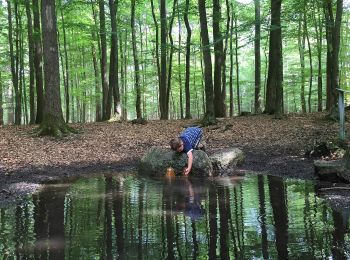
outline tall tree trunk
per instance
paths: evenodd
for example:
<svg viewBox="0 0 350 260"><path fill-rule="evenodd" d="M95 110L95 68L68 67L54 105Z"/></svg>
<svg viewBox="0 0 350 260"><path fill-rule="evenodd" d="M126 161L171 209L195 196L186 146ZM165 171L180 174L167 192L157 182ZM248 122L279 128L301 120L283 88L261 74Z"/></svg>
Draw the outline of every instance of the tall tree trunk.
<svg viewBox="0 0 350 260"><path fill-rule="evenodd" d="M35 122L35 95L34 90L35 92L34 85L34 64L33 60L34 52L33 31L32 21L32 17L30 5L30 1L25 1L27 19L28 29L28 53L29 73L30 80L29 85L29 93L30 99L29 97L30 103L29 101L30 107L30 124L34 124Z"/></svg>
<svg viewBox="0 0 350 260"><path fill-rule="evenodd" d="M160 67L159 50L159 26L155 15L154 6L153 0L151 0L151 4L152 16L154 22L155 30L155 56L157 68L158 84L158 90L162 89L161 88L161 79L160 81L161 76ZM160 108L160 105L159 106Z"/></svg>
<svg viewBox="0 0 350 260"><path fill-rule="evenodd" d="M44 96L43 82L42 53L41 31L40 26L40 20L39 7L38 0L33 0L33 13L34 31L33 35L34 45L34 67L35 71L36 93L37 99L36 118L35 123L40 124L43 118Z"/></svg>
<svg viewBox="0 0 350 260"><path fill-rule="evenodd" d="M221 76L223 51L223 41L220 28L221 12L220 0L213 0L213 30L214 52L214 108L216 117L223 117L221 94L222 88Z"/></svg>
<svg viewBox="0 0 350 260"><path fill-rule="evenodd" d="M202 50L203 54L204 68L205 87L206 105L206 109L205 114L203 120L203 124L206 125L215 124L216 120L214 108L213 88L212 71L212 66L210 49L209 40L208 28L207 24L206 9L205 0L198 0L198 6L200 18L201 33Z"/></svg>
<svg viewBox="0 0 350 260"><path fill-rule="evenodd" d="M310 70L309 83L309 87L308 106L309 112L310 114L312 109L311 104L312 89L313 75L313 71L312 58L311 47L308 30L307 21L307 2L304 0L304 30L308 47L309 62Z"/></svg>
<svg viewBox="0 0 350 260"><path fill-rule="evenodd" d="M63 38L64 56L65 60L64 64L65 68L64 83L64 88L65 106L66 118L66 122L69 122L70 118L69 98L69 64L68 59L67 44L65 23L63 11L63 9L61 6L61 18L62 22Z"/></svg>
<svg viewBox="0 0 350 260"><path fill-rule="evenodd" d="M275 118L280 118L283 113L283 98L282 77L283 73L282 54L282 46L281 23L280 19L281 15L281 0L271 0L271 22L270 33L269 56L268 77L267 82L266 105L266 112L270 114L275 114Z"/></svg>
<svg viewBox="0 0 350 260"><path fill-rule="evenodd" d="M178 25L179 30L178 31L178 66L179 70L178 74L179 88L180 109L180 118L182 119L184 118L183 101L183 91L182 82L181 63L181 52L182 46L181 48L182 42L182 37L181 39L182 29L180 16L179 1L177 1ZM186 10L185 11L186 13Z"/></svg>
<svg viewBox="0 0 350 260"><path fill-rule="evenodd" d="M305 26L302 26L303 21L302 16L305 16L305 14L300 13L299 21L298 34L299 56L300 54L300 79L301 81L300 98L302 110L303 113L306 113L306 109L305 90L305 41Z"/></svg>
<svg viewBox="0 0 350 260"><path fill-rule="evenodd" d="M255 6L255 37L254 41L255 55L255 93L254 112L257 114L261 113L261 96L260 92L261 88L261 65L260 44L261 31L260 16L260 1L258 0L254 0Z"/></svg>
<svg viewBox="0 0 350 260"><path fill-rule="evenodd" d="M342 16L343 8L343 0L336 0L336 15L335 20L333 14L333 8L332 1L328 1L326 4L326 27L328 28L327 41L328 56L327 57L327 66L330 66L327 70L329 81L330 85L329 86L330 93L329 100L330 118L338 118L338 109L337 88L339 88L339 60L340 38L340 32Z"/></svg>
<svg viewBox="0 0 350 260"><path fill-rule="evenodd" d="M168 108L169 104L167 104L168 89L167 82L167 73L166 69L167 63L167 38L166 34L167 30L166 5L166 1L164 0L160 0L160 8L161 30L161 46L160 50L161 56L160 66L161 64L160 71L161 69L160 78L159 100L160 110L160 119L164 120L168 119Z"/></svg>
<svg viewBox="0 0 350 260"><path fill-rule="evenodd" d="M230 23L231 19L230 14L230 7L229 0L226 0L226 23L225 40L223 53L222 60L222 76L221 74L222 80L221 99L221 110L223 114L224 118L225 117L227 116L226 97L227 88L226 87L226 76L227 78L226 71L226 60L228 45L228 38L232 37L229 37L230 29Z"/></svg>
<svg viewBox="0 0 350 260"><path fill-rule="evenodd" d="M190 1L186 0L186 4L184 16L184 20L186 28L187 33L186 42L186 58L185 65L186 69L185 76L185 99L186 107L185 118L189 119L193 116L191 116L190 99L190 62L191 48L190 50L191 42L191 37L192 33L188 17Z"/></svg>
<svg viewBox="0 0 350 260"><path fill-rule="evenodd" d="M229 108L230 106L229 112L229 116L232 117L233 117L234 112L234 108L233 91L233 36L233 19L234 21L233 12L233 5L231 2L230 7L231 5L232 14L230 28L230 36L231 34L230 41L230 68L229 83L229 87L230 103Z"/></svg>
<svg viewBox="0 0 350 260"><path fill-rule="evenodd" d="M102 119L102 104L100 96L101 92L101 88L99 84L98 75L97 54L96 48L94 42L97 42L98 46L98 51L100 51L101 50L100 45L100 40L98 36L95 32L98 28L97 20L97 16L94 4L95 4L94 0L91 0L91 5L94 23L94 27L92 30L92 38L93 40L91 44L92 48L92 52L95 77L95 99L96 113L95 118L96 116L96 121L101 121Z"/></svg>
<svg viewBox="0 0 350 260"><path fill-rule="evenodd" d="M43 42L44 73L45 89L45 100L43 120L40 126L40 135L50 135L59 136L63 133L65 133L69 130L65 123L62 112L61 106L60 87L59 64L57 40L57 22L55 8L55 0L46 0L41 2L41 14Z"/></svg>
<svg viewBox="0 0 350 260"><path fill-rule="evenodd" d="M167 90L166 103L169 104L169 97L171 89L172 64L174 49L174 45L172 35L172 29L175 16L175 15L177 0L173 0L173 5L172 14L169 26L169 31L170 49L169 60L168 69L167 88Z"/></svg>
<svg viewBox="0 0 350 260"><path fill-rule="evenodd" d="M235 12L233 12L233 16L235 24L235 55L236 73L236 85L237 103L237 112L239 116L241 112L241 104L240 89L239 70L238 51L238 24L237 17Z"/></svg>
<svg viewBox="0 0 350 260"><path fill-rule="evenodd" d="M7 0L8 16L8 36L10 51L11 74L12 78L12 83L14 88L15 96L15 124L19 125L21 122L21 106L20 93L18 83L18 69L15 68L18 67L18 62L16 62L15 57L18 57L18 54L15 55L13 48L13 33L12 16L12 12L11 1ZM18 41L16 39L16 45ZM17 35L16 38L18 37ZM17 50L18 52L18 47Z"/></svg>
<svg viewBox="0 0 350 260"><path fill-rule="evenodd" d="M314 19L315 17L315 27L317 46L317 50L318 70L318 86L317 90L318 96L318 110L320 113L323 109L322 96L322 87L323 89L322 83L323 85L322 76L322 26L319 7L317 7L317 21L315 15Z"/></svg>
<svg viewBox="0 0 350 260"><path fill-rule="evenodd" d="M100 61L101 71L102 93L102 109L103 113L102 118L104 120L108 120L107 112L108 92L107 68L107 53L106 34L105 15L104 0L99 0L100 20L100 30L101 52Z"/></svg>
<svg viewBox="0 0 350 260"><path fill-rule="evenodd" d="M135 1L137 0L132 0L131 7L131 20L132 40L132 44L134 63L135 82L136 96L136 113L137 119L141 119L142 118L141 111L141 93L140 84L139 67L139 63L137 51L136 38L135 17Z"/></svg>
<svg viewBox="0 0 350 260"><path fill-rule="evenodd" d="M118 68L118 46L117 27L116 16L118 5L118 0L116 2L113 0L109 0L111 20L111 26L112 30L111 39L110 65L109 76L109 90L108 94L107 113L107 117L110 117L111 106L112 100L112 93L114 100L114 109L113 110L115 114L121 115L120 93L119 91Z"/></svg>

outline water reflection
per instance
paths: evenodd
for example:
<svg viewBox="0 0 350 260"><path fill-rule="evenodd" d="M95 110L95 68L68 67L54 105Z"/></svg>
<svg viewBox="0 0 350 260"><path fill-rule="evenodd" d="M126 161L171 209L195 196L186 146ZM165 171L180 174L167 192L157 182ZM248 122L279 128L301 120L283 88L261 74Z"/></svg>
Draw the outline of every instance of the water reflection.
<svg viewBox="0 0 350 260"><path fill-rule="evenodd" d="M131 173L106 175L97 178L83 179L70 184L48 186L39 193L14 207L0 209L0 253L4 258L33 259L135 259L203 259L253 259L322 258L349 259L349 208L331 208L326 201L315 194L312 182L298 181L286 181L278 177L266 176L252 176L243 180L235 178L216 178L208 180L182 178L178 177L152 180L140 178Z"/></svg>

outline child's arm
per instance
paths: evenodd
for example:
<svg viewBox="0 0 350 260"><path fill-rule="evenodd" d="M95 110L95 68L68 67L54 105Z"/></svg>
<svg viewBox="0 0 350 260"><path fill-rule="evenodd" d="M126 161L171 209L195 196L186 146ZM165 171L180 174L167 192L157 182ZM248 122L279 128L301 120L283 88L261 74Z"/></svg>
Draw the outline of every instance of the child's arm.
<svg viewBox="0 0 350 260"><path fill-rule="evenodd" d="M187 168L184 169L184 175L188 175L190 173L192 166L193 160L193 156L192 151L190 151L187 153L188 159L188 164Z"/></svg>

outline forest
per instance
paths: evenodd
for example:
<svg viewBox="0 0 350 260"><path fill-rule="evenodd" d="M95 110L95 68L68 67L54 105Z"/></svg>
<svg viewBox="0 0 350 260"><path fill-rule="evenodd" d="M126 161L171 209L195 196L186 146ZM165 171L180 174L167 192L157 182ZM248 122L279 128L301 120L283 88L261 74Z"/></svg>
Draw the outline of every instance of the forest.
<svg viewBox="0 0 350 260"><path fill-rule="evenodd" d="M265 113L274 115L278 118L287 113L304 113L327 110L333 117L337 109L337 88L348 90L350 82L349 46L350 42L350 2L346 0L309 1L273 0L269 1L229 0L158 0L106 0L49 0L43 1L1 0L0 8L0 124L40 124L40 134L58 134L71 131L66 123L126 120L137 120L201 118L206 126L215 123L217 118L237 116L246 113Z"/></svg>

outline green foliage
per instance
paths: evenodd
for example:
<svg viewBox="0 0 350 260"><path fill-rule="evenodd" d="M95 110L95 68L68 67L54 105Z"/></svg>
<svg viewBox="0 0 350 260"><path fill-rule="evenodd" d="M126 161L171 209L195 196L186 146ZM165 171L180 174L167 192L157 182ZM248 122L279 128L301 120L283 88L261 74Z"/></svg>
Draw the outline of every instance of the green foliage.
<svg viewBox="0 0 350 260"><path fill-rule="evenodd" d="M67 74L65 66L64 46L67 50L69 79L69 90L73 97L89 106L90 113L94 114L97 100L101 101L100 48L99 9L97 0L85 1L71 0L69 1L58 1L57 8L61 69L60 67L61 90L64 94L63 73ZM299 1L285 0L282 7L283 67L283 79L286 112L301 112L300 89L301 81L300 56L298 44L299 21L305 12L313 67L312 78L307 43L305 50L305 75L306 99L311 95L312 111L316 109L317 98L318 54L315 25L320 16L322 29L322 57L323 101L326 94L326 48L324 16L321 1ZM156 61L156 28L152 17L151 2L147 0L138 0L136 11L136 34L140 66L141 90L144 97L144 118L153 117L158 109L158 77ZM254 25L255 21L254 0L247 4L231 0L230 15L237 18L238 46L238 59L242 109L250 112L254 103ZM128 110L131 120L134 116L135 98L130 20L131 1L119 0L117 11L117 24L119 43L119 70L112 73L118 73L122 104ZM173 107L171 112L174 118L179 118L180 105L184 108L185 56L186 30L184 22L185 0L179 0L175 10L175 17L172 30L174 45L173 65L171 87ZM199 18L197 0L190 0L189 17L192 32L191 45L190 89L192 114L197 117L203 116L203 91L201 63L201 48ZM0 65L6 94L12 86L10 82L10 58L7 54L8 39L7 2L0 2ZM263 104L268 61L270 20L270 1L261 1L261 90ZM343 88L349 89L349 74L350 66L348 60L350 8L345 6L341 39L340 62L340 79ZM24 16L21 22L23 41L26 92L28 90L29 79L28 66L27 21ZM221 32L224 40L235 40L235 34L226 33L227 6L225 1L221 1ZM107 47L109 57L111 29L108 3L106 1L106 29ZM207 2L207 12L211 48L213 51L212 32L212 5ZM226 60L226 89L229 93L230 50L228 45ZM173 0L167 0L168 27L171 19ZM154 0L155 14L159 27L160 23L158 1ZM97 66L97 77L96 79L92 53L93 46L96 52ZM24 3L18 2L19 11L24 14ZM180 87L183 92L183 104L180 104ZM233 83L234 97L236 101L236 83ZM75 117L72 121L81 121L81 117ZM312 80L311 92L309 92L309 81ZM65 34L67 42L65 47L63 40ZM121 66L126 69L121 76ZM178 53L180 53L180 65L178 65ZM233 61L233 70L238 65ZM14 28L14 38L18 29ZM166 47L170 50L170 41ZM127 104L122 103L127 97ZM182 80L181 86L179 80L180 75ZM229 102L229 95L225 101ZM179 44L179 35L182 36ZM235 52L235 44L232 51ZM233 82L236 76L234 72Z"/></svg>

